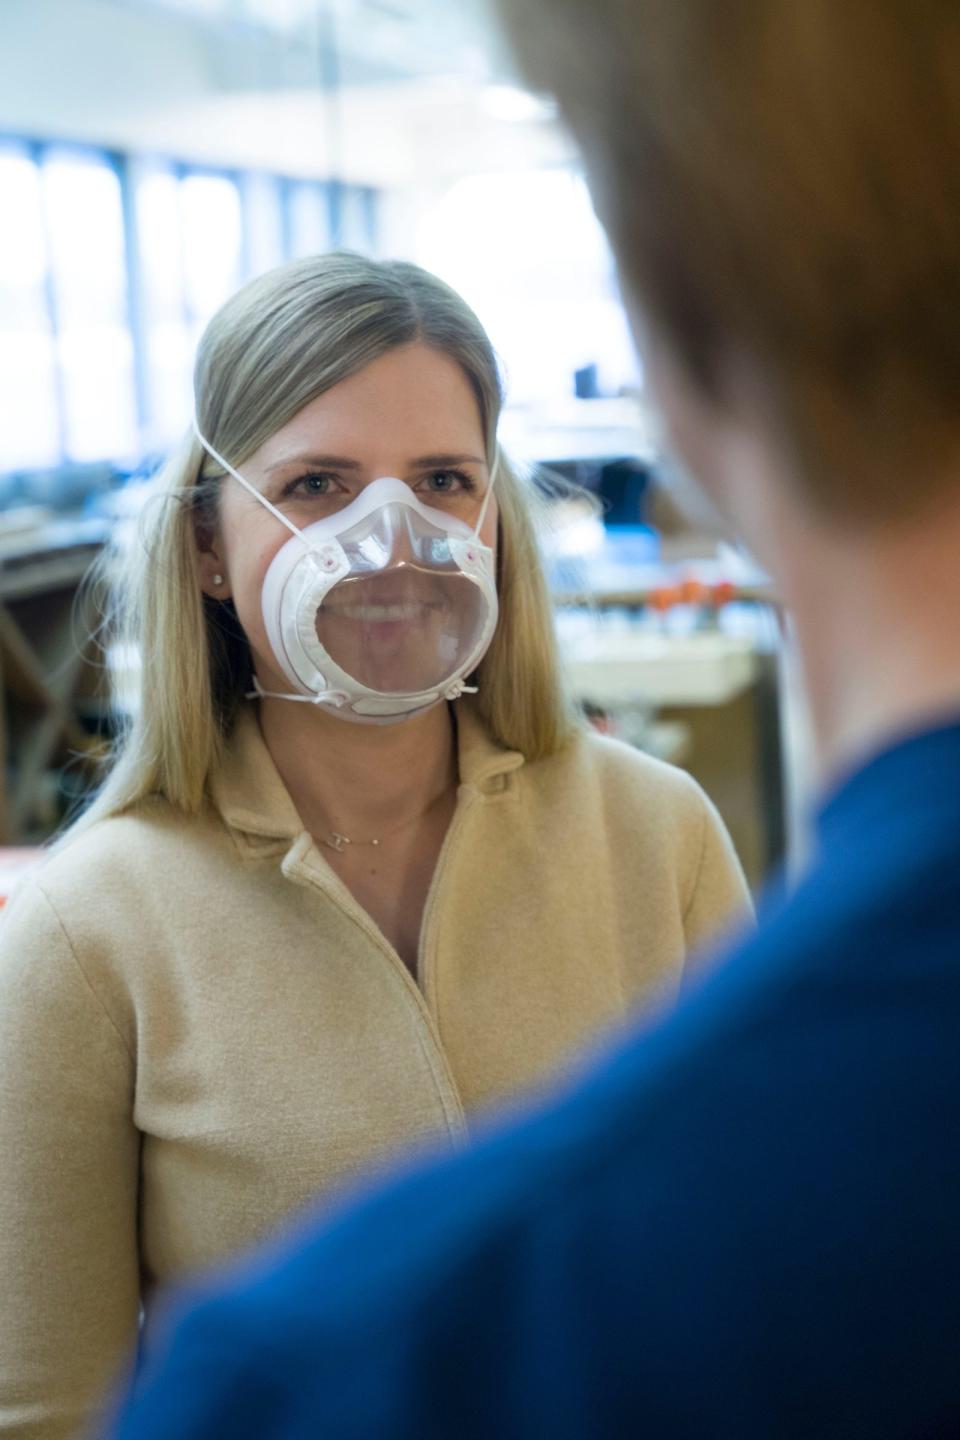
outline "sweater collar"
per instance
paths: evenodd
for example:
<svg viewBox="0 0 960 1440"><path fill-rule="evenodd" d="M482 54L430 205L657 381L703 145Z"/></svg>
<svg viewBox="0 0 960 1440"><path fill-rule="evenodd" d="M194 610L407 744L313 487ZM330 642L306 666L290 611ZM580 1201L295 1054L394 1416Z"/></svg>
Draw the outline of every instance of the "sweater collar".
<svg viewBox="0 0 960 1440"><path fill-rule="evenodd" d="M289 840L303 833L304 827L291 797L279 775L262 736L255 703L243 706L227 742L222 762L212 778L210 788L214 804L229 828L254 837ZM462 699L457 705L458 766L461 785L483 793L501 793L509 783L507 776L524 764L523 754L502 748L490 736L471 702Z"/></svg>

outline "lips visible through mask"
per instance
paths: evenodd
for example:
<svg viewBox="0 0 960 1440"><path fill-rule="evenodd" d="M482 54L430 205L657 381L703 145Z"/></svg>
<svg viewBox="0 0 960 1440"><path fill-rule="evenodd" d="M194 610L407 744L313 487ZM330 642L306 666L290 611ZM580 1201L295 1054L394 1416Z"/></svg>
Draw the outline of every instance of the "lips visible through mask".
<svg viewBox="0 0 960 1440"><path fill-rule="evenodd" d="M333 661L359 683L381 693L397 692L415 694L441 684L477 644L483 624L484 601L480 588L458 571L426 571L412 564L399 564L365 575L348 577L330 590L316 614L316 637Z"/></svg>

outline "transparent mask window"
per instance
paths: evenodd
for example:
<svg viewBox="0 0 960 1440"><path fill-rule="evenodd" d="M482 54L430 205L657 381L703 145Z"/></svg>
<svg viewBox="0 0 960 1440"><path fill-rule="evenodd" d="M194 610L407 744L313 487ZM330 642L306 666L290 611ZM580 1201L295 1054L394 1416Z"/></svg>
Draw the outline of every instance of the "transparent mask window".
<svg viewBox="0 0 960 1440"><path fill-rule="evenodd" d="M457 566L450 553L451 532L434 525L406 505L395 504L382 507L337 536L350 562L352 575L380 570L392 563L407 563L432 569L456 570ZM453 533L464 539L472 533L462 522L447 522L455 527Z"/></svg>
<svg viewBox="0 0 960 1440"><path fill-rule="evenodd" d="M387 566L370 566L368 573L353 574L332 587L316 613L316 636L332 660L355 681L382 695L415 695L441 686L464 665L481 640L487 603L479 586L453 565L438 557L425 568L410 558Z"/></svg>

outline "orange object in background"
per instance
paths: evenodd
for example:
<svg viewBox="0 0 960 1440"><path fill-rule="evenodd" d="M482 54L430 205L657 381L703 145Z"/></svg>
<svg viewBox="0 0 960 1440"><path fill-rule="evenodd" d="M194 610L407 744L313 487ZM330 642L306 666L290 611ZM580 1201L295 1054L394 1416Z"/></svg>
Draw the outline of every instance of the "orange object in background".
<svg viewBox="0 0 960 1440"><path fill-rule="evenodd" d="M651 591L649 598L649 603L652 609L660 613L665 613L678 603L680 599L680 592L676 587L666 586L658 586Z"/></svg>
<svg viewBox="0 0 960 1440"><path fill-rule="evenodd" d="M711 595L713 606L718 609L734 600L736 593L736 586L730 581L717 582L712 588Z"/></svg>
<svg viewBox="0 0 960 1440"><path fill-rule="evenodd" d="M43 847L0 847L0 910L5 905L15 885L32 869L38 866L45 853Z"/></svg>
<svg viewBox="0 0 960 1440"><path fill-rule="evenodd" d="M704 605L709 598L709 590L703 583L691 576L682 581L679 590L679 598L682 603L692 605Z"/></svg>

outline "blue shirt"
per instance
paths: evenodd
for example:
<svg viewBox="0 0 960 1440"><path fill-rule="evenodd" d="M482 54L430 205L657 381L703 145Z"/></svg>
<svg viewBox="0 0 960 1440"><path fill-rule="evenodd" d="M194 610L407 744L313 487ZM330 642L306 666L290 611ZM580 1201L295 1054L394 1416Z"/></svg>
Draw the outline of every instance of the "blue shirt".
<svg viewBox="0 0 960 1440"><path fill-rule="evenodd" d="M187 1308L165 1354L149 1366L115 1431L117 1440L371 1440L590 1439L629 1436L788 1440L793 1437L960 1435L960 723L908 739L866 765L827 802L819 818L819 859L794 895L771 901L763 924L668 1021L621 1043L574 1090L488 1136L463 1155L427 1163L227 1276Z"/></svg>

